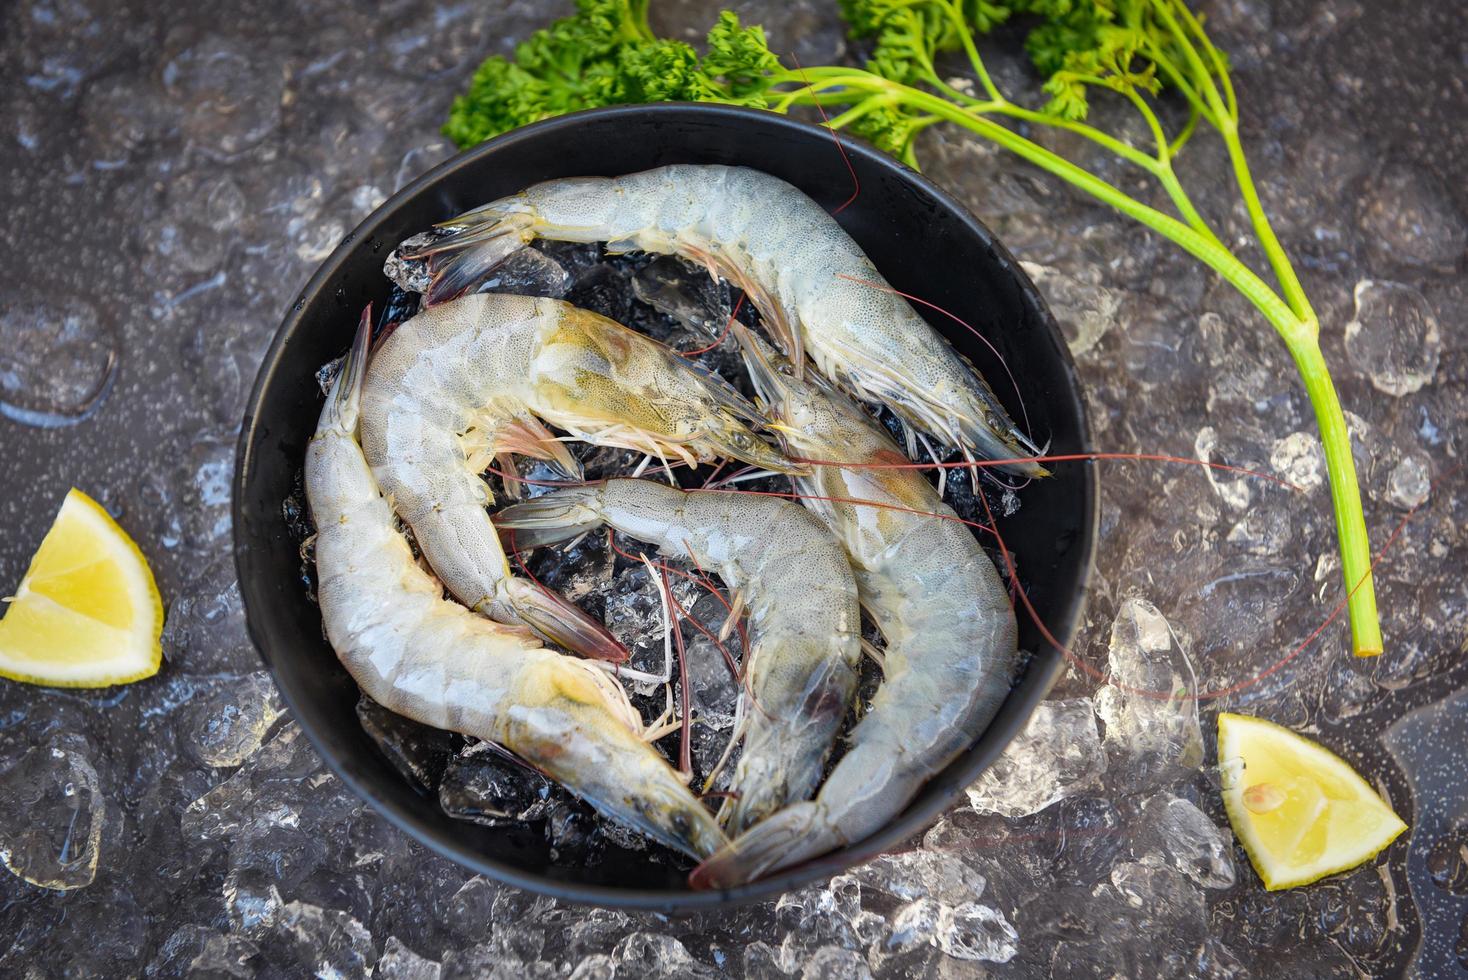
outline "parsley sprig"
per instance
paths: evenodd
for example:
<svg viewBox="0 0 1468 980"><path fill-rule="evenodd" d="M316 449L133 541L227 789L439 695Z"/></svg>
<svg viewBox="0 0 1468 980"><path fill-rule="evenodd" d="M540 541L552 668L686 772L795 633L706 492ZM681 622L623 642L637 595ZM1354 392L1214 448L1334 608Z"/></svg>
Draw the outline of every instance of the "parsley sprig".
<svg viewBox="0 0 1468 980"><path fill-rule="evenodd" d="M681 41L657 37L647 24L648 0L578 0L577 13L537 32L517 48L514 59L490 58L478 69L468 92L456 100L444 132L463 147L545 117L596 106L657 101L704 101L788 111L797 106L831 107L830 127L852 131L916 168L915 139L924 128L944 122L962 127L1076 186L1175 243L1221 276L1249 300L1281 335L1296 364L1316 414L1329 473L1355 653L1378 654L1383 647L1371 574L1371 556L1346 423L1319 344L1317 317L1261 204L1239 135L1239 108L1227 61L1184 0L837 0L854 36L873 42L866 66L786 67L771 50L762 31L725 10L708 34L704 55ZM1273 285L1248 266L1200 214L1174 168L1176 157L1203 127L1222 139L1256 242L1269 261ZM1011 100L996 86L977 48L976 38L1017 17L1030 26L1024 45L1045 77L1046 104L1033 108ZM1110 152L1153 180L1169 199L1170 211L1139 200L1090 170L1023 135L1037 126L1067 130ZM1150 145L1139 146L1089 121L1092 98L1101 93L1125 100L1144 121ZM965 60L978 86L968 91L945 79L938 66L946 56ZM1170 131L1159 108L1166 89L1187 104L1188 119Z"/></svg>

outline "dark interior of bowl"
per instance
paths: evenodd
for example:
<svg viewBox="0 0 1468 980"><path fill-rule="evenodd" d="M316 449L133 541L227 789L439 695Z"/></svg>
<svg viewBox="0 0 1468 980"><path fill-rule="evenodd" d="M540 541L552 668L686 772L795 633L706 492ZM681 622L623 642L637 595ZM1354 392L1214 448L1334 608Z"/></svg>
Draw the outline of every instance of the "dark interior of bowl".
<svg viewBox="0 0 1468 980"><path fill-rule="evenodd" d="M578 175L617 175L672 163L731 164L758 168L789 181L833 211L852 195L854 168L861 194L837 218L894 286L950 311L982 331L1014 369L1037 441L1062 454L1086 449L1088 434L1073 364L1044 303L1013 258L978 221L936 187L882 154L848 143L844 158L829 131L752 110L674 104L599 110L544 122L504 136L444 164L395 195L341 243L298 297L266 357L243 424L234 500L236 561L251 634L299 724L340 777L404 830L447 856L500 880L569 900L674 911L766 897L833 873L899 844L933 821L1018 732L1057 674L1061 654L1047 646L1025 614L1019 616L1022 649L1038 651L990 728L883 831L868 840L767 880L726 892L690 892L680 871L649 863L636 853L611 851L594 867L555 866L540 834L484 827L453 820L400 776L379 753L357 722L358 691L323 638L319 613L300 583L297 544L281 514L322 405L314 371L346 348L363 305L386 302L390 286L381 265L396 243L437 221L545 179ZM1022 507L1000 525L1036 610L1060 641L1069 642L1079 615L1095 532L1096 489L1090 464L1064 464L1054 477L1031 484L1021 493ZM930 322L979 367L1017 418L1019 409L995 355L950 318L924 311Z"/></svg>

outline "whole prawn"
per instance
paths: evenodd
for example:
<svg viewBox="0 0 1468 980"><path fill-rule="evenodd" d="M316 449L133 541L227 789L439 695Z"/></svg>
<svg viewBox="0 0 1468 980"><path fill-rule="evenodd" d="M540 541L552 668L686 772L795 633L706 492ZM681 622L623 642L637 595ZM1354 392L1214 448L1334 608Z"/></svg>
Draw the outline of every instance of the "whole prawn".
<svg viewBox="0 0 1468 980"><path fill-rule="evenodd" d="M492 457L510 452L550 459L572 474L577 467L563 445L539 423L542 419L588 441L693 462L719 453L778 470L790 470L791 463L752 433L746 422L760 417L732 388L698 369L667 348L608 319L557 300L484 293L434 305L395 328L371 358L363 389L362 443L377 480L440 579L464 604L499 621L528 625L548 640L601 659L620 659L626 653L600 624L563 598L513 575L484 507L493 499L480 474Z"/></svg>
<svg viewBox="0 0 1468 980"><path fill-rule="evenodd" d="M861 399L886 404L913 428L972 453L998 459L1036 455L1035 447L1013 422L984 379L886 281L853 239L814 200L783 180L757 170L726 166L673 165L615 178L585 177L546 181L442 223L452 234L405 251L407 258L430 257L436 277L429 289L429 300L455 295L523 244L535 238L580 242L607 241L610 248L679 255L702 264L744 289L801 377L807 355L827 377ZM1049 472L1035 462L1016 462L1007 468L1035 477Z"/></svg>
<svg viewBox="0 0 1468 980"><path fill-rule="evenodd" d="M534 765L608 815L696 858L705 856L726 840L712 815L698 802L664 759L640 737L641 721L617 682L588 663L545 649L521 629L496 624L442 597L441 587L417 565L362 454L356 435L370 321L365 315L354 346L332 388L307 452L305 478L307 497L317 529L315 548L319 604L328 639L349 672L366 694L391 710L426 724L494 741Z"/></svg>
<svg viewBox="0 0 1468 980"><path fill-rule="evenodd" d="M841 546L817 517L792 502L775 498L687 492L647 480L612 479L600 484L562 489L501 510L494 519L500 528L513 531L516 545L531 547L572 538L602 524L714 569L744 602L751 619L744 667L748 701L742 707L744 746L729 789L736 796L720 815L736 833L788 803L812 796L855 688L860 650L856 584Z"/></svg>
<svg viewBox="0 0 1468 980"><path fill-rule="evenodd" d="M748 332L736 327L756 389L779 418L788 445L805 457L873 467L816 466L810 474L793 478L807 506L820 515L843 542L857 579L861 603L884 636L883 680L862 720L850 735L849 746L813 801L792 805L754 826L696 869L691 880L700 887L722 887L746 881L863 839L886 824L910 802L925 782L948 764L982 732L1010 690L1018 640L1012 607L995 568L974 537L918 471L880 466L908 462L886 432L846 398L811 378L801 380L780 369L776 354Z"/></svg>

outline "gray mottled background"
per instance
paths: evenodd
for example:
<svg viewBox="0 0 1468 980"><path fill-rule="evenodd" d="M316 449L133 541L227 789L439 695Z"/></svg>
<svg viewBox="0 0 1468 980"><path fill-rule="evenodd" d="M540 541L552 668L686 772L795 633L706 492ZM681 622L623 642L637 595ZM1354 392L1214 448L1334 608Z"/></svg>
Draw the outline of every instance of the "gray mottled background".
<svg viewBox="0 0 1468 980"><path fill-rule="evenodd" d="M153 561L169 612L164 671L143 684L93 694L0 684L0 859L18 874L0 873L0 972L8 976L575 976L1245 976L1468 975L1468 798L1461 760L1468 733L1464 524L1468 501L1457 466L1468 366L1464 327L1468 40L1460 4L1219 0L1202 4L1235 66L1247 143L1263 197L1322 317L1324 344L1349 413L1375 544L1419 504L1378 573L1387 655L1353 660L1340 624L1261 680L1327 616L1341 589L1314 421L1280 342L1237 296L1176 250L1042 175L956 132L931 132L920 150L930 173L994 227L1026 263L1067 327L1102 450L1163 452L1272 469L1307 489L1303 494L1186 468L1106 463L1099 570L1078 652L1118 687L1073 669L1006 760L912 850L767 905L680 920L562 906L466 873L405 838L347 794L296 734L246 638L228 554L231 462L244 396L285 305L343 234L397 187L451 153L436 126L482 56L505 51L563 7L539 2L337 4L320 0L184 3L11 0L0 11L0 584L16 582L68 486L85 488L113 511ZM1231 838L1217 801L1211 730L1219 708L1261 714L1319 738L1359 766L1414 827L1368 867L1301 890L1267 894ZM833 0L758 1L736 6L807 65L860 56L843 38ZM1190 145L1184 175L1228 235L1247 230L1216 142ZM655 2L654 21L665 34L702 33L719 4ZM1127 697L1122 686L1236 691L1200 706ZM995 73L1015 93L1035 84L1014 54L995 51ZM1099 157L1094 165L1119 182L1132 178Z"/></svg>

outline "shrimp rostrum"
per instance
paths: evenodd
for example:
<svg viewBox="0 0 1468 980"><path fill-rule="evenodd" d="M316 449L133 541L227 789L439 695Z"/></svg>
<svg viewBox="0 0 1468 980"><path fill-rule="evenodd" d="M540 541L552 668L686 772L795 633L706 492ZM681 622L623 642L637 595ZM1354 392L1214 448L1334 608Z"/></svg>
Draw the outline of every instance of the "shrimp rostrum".
<svg viewBox="0 0 1468 980"><path fill-rule="evenodd" d="M395 328L373 355L363 386L362 443L377 480L443 584L465 605L501 622L527 625L549 641L606 660L626 655L600 624L567 601L514 575L484 508L493 498L481 474L494 457L512 453L553 460L569 473L577 472L575 461L542 422L566 429L576 438L691 463L720 454L784 472L793 466L748 427L761 417L733 389L656 342L610 320L558 300L483 293L432 306Z"/></svg>
<svg viewBox="0 0 1468 980"><path fill-rule="evenodd" d="M558 490L500 511L494 519L500 528L513 531L516 546L532 547L571 538L603 525L715 570L743 600L750 619L744 665L743 749L729 788L733 797L720 814L731 831L743 830L787 804L812 796L855 689L860 648L856 583L840 545L817 517L790 501L774 498L679 490L649 480L612 479L603 483Z"/></svg>
<svg viewBox="0 0 1468 980"><path fill-rule="evenodd" d="M716 822L657 751L642 738L641 720L618 684L593 665L544 648L521 629L492 622L443 597L440 586L417 565L359 447L357 432L369 324L365 316L354 346L328 398L308 450L305 471L306 492L317 530L315 548L319 604L327 636L343 665L366 694L389 709L419 722L495 742L537 767L607 815L695 858L706 856L726 840Z"/></svg>
<svg viewBox="0 0 1468 980"><path fill-rule="evenodd" d="M707 887L734 885L861 840L890 822L916 795L925 782L954 760L983 730L1009 692L1017 647L1016 623L1002 580L975 538L922 475L911 467L889 435L853 403L813 378L797 379L759 339L736 327L756 389L782 423L781 434L800 456L831 462L794 479L804 502L824 519L844 545L857 579L861 603L884 637L883 680L864 716L850 735L848 748L812 801L791 805L751 828L693 872L692 882Z"/></svg>
<svg viewBox="0 0 1468 980"><path fill-rule="evenodd" d="M428 257L435 275L429 299L455 295L526 242L536 238L581 242L606 241L609 248L678 255L704 265L744 289L801 377L808 357L831 380L858 398L887 405L912 428L972 454L995 458L1028 457L1036 453L979 373L890 286L854 240L815 201L785 181L753 169L723 166L674 165L614 178L582 177L546 181L442 223L450 235L405 251L407 257ZM1035 477L1048 472L1036 462L1015 462L1008 468Z"/></svg>

